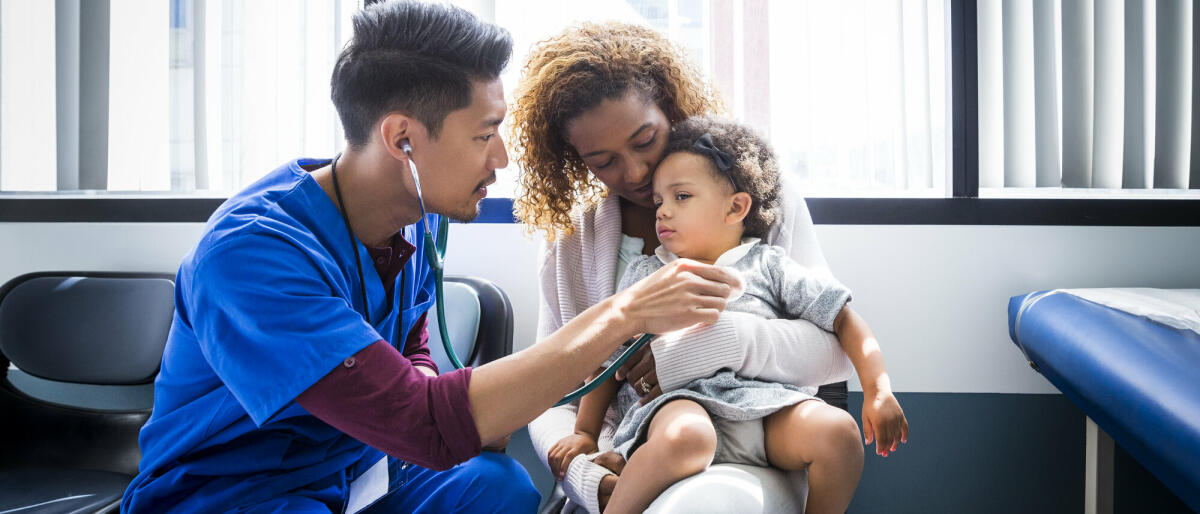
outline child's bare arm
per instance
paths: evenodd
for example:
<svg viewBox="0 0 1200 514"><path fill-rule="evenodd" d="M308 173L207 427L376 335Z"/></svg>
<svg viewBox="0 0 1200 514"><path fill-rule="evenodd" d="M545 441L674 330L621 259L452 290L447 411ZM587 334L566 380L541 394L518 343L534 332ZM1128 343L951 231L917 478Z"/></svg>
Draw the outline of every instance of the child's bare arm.
<svg viewBox="0 0 1200 514"><path fill-rule="evenodd" d="M555 478L562 480L570 463L578 454L588 454L598 451L598 441L605 414L621 383L610 378L580 400L580 405L577 415L574 433L557 442L548 452L547 461ZM604 370L597 370L596 375Z"/></svg>
<svg viewBox="0 0 1200 514"><path fill-rule="evenodd" d="M908 423L892 391L890 381L878 342L863 318L845 305L834 320L833 327L843 348L857 371L864 392L863 423L864 438L868 445L875 439L877 446L876 453L886 457L901 442L907 442L908 432Z"/></svg>
<svg viewBox="0 0 1200 514"><path fill-rule="evenodd" d="M591 436L593 440L598 440L604 417L609 406L615 397L620 384L617 380L610 378L595 389L581 398L575 428L576 434L585 434ZM592 378L602 373L605 369L599 369Z"/></svg>
<svg viewBox="0 0 1200 514"><path fill-rule="evenodd" d="M841 345L855 367L864 391L874 392L880 390L891 391L890 377L888 377L878 342L863 318L848 306L844 306L835 318L833 324L833 332L837 335Z"/></svg>

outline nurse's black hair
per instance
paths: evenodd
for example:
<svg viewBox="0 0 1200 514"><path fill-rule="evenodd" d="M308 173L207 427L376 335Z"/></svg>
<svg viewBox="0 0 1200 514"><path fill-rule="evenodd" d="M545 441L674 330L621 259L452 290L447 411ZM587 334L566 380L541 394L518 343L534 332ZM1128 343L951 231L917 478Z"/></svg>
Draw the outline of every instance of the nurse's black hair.
<svg viewBox="0 0 1200 514"><path fill-rule="evenodd" d="M416 118L427 127L432 138L438 137L446 116L451 112L469 106L472 100L472 80L496 80L511 56L512 40L507 30L480 20L464 9L449 5L403 0L371 3L353 16L353 37L338 57L331 79L332 99L341 120L349 146L360 148L369 140L371 129L380 118L391 112L400 112Z"/></svg>

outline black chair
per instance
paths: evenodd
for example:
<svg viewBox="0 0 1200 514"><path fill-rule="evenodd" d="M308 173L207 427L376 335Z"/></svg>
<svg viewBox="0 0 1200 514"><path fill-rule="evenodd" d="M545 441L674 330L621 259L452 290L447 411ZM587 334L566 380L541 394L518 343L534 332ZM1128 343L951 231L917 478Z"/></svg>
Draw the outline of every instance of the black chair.
<svg viewBox="0 0 1200 514"><path fill-rule="evenodd" d="M0 511L41 512L108 512L117 510L124 489L137 472L139 460L138 432L152 412L152 382L156 376L173 314L173 277L163 273L34 273L15 278L0 288L0 364L5 370L0 386ZM93 391L75 397L38 395L13 383L18 377L22 383L37 383L52 390ZM130 389L139 390L144 397L130 405L103 399Z"/></svg>
<svg viewBox="0 0 1200 514"><path fill-rule="evenodd" d="M828 404L849 412L848 405L848 383L845 381L820 386L816 395Z"/></svg>
<svg viewBox="0 0 1200 514"><path fill-rule="evenodd" d="M444 288L447 328L456 354L464 365L475 367L508 355L513 351L513 310L506 294L492 282L481 278L461 276L446 276ZM447 372L453 369L445 352L437 326L440 322L434 309L430 309L428 316L430 339L428 343L431 353L441 372Z"/></svg>

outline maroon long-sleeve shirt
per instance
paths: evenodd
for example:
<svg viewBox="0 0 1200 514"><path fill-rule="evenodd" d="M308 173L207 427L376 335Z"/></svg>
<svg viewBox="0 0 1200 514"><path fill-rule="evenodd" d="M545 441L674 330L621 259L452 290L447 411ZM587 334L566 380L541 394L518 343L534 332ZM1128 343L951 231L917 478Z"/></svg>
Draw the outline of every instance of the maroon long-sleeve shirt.
<svg viewBox="0 0 1200 514"><path fill-rule="evenodd" d="M402 352L381 339L354 354L296 398L298 403L316 417L364 443L402 460L433 469L446 469L481 453L481 441L473 420L468 393L471 367L433 377L427 376L417 367L423 367L437 372L437 367L430 356L426 315L421 315L405 339ZM416 248L397 235L391 248L367 248L390 298L397 277Z"/></svg>

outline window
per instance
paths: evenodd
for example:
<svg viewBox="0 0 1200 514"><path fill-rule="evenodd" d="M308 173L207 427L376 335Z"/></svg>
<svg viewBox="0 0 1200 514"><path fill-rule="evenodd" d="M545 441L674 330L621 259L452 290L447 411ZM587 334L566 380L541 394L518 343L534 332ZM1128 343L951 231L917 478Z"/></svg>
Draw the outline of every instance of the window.
<svg viewBox="0 0 1200 514"><path fill-rule="evenodd" d="M56 2L0 1L1 70L0 191L94 191L221 196L239 189L294 156L331 156L344 144L327 85L336 54L351 33L349 22L359 0L63 0ZM503 80L511 93L530 45L578 21L618 20L652 26L684 46L725 98L732 115L757 127L772 139L785 170L800 178L810 195L892 195L945 196L948 157L945 13L944 0L916 0L896 3L744 0L599 0L579 3L550 0L480 0L457 2L512 31L515 53ZM494 196L512 196L517 170L512 166L500 175Z"/></svg>
<svg viewBox="0 0 1200 514"><path fill-rule="evenodd" d="M754 0L454 0L458 4L511 30L515 52L503 79L511 94L530 46L580 20L618 20L655 27L682 46L723 95L732 115L756 127L771 139L785 171L797 177L809 197L1198 198L1200 159L1191 159L1194 120L1193 5L1189 2L1038 0L915 0L895 1ZM53 2L0 1L0 199L28 192L57 192L59 198L207 197L218 201L290 158L332 156L344 143L329 96L328 79L337 53L351 34L350 19L363 0L60 0ZM518 172L515 165L500 173L492 197L512 196ZM206 200L181 209L190 220L217 205ZM47 211L31 203L10 203L4 212ZM120 219L148 219L131 206ZM1003 208L986 219L1003 219L1016 208Z"/></svg>
<svg viewBox="0 0 1200 514"><path fill-rule="evenodd" d="M285 161L299 156L330 157L344 146L337 115L330 100L329 78L338 52L351 35L350 20L359 3L351 0L226 0L218 2L195 0L173 0L172 106L178 110L172 117L172 190L237 191Z"/></svg>
<svg viewBox="0 0 1200 514"><path fill-rule="evenodd" d="M979 118L979 184L981 196L1167 197L1200 197L1200 160L1192 156L1195 140L1193 99L1194 81L1192 3L1112 0L1080 1L1017 1L981 0L978 5Z"/></svg>
<svg viewBox="0 0 1200 514"><path fill-rule="evenodd" d="M55 72L55 40L45 34L55 34L54 2L23 2L0 0L0 190L46 191L55 189L56 149L55 96L45 90L45 84L54 84Z"/></svg>
<svg viewBox="0 0 1200 514"><path fill-rule="evenodd" d="M62 0L50 2L0 0L0 113L0 191L45 191L225 195L241 188L295 156L332 156L342 145L341 129L329 96L329 78L337 52L350 34L350 17L359 4L356 0Z"/></svg>
<svg viewBox="0 0 1200 514"><path fill-rule="evenodd" d="M949 158L946 5L944 0L915 0L900 2L800 0L595 0L587 2L563 2L552 0L498 0L463 4L485 17L494 12L496 22L514 34L514 57L504 77L506 90L513 91L530 46L580 21L615 20L646 25L661 31L689 52L694 62L721 92L733 116L756 127L772 141L784 171L795 174L809 196L946 196ZM509 180L515 179L515 170L509 169Z"/></svg>

